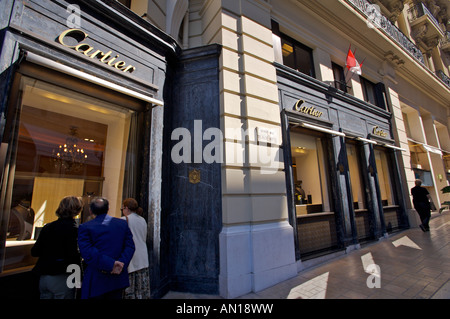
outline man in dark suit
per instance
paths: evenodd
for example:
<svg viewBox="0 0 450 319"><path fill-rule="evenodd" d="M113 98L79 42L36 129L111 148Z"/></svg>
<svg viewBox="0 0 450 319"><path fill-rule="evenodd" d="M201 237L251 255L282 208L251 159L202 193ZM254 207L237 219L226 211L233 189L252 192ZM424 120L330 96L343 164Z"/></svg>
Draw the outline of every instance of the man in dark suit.
<svg viewBox="0 0 450 319"><path fill-rule="evenodd" d="M121 299L123 289L129 286L129 282L127 268L134 253L135 248L131 232L126 221L121 219L108 216L109 204L105 198L96 198L90 204L90 212L96 217L92 220L84 223L79 226L78 243L81 255L87 265L84 274L81 290L81 299L95 298L106 299Z"/></svg>
<svg viewBox="0 0 450 319"><path fill-rule="evenodd" d="M411 193L413 197L413 204L420 217L422 224L419 226L424 233L430 230L429 226L429 222L431 217L431 205L433 202L431 197L427 189L421 186L423 182L419 179L415 179L415 187L411 188Z"/></svg>

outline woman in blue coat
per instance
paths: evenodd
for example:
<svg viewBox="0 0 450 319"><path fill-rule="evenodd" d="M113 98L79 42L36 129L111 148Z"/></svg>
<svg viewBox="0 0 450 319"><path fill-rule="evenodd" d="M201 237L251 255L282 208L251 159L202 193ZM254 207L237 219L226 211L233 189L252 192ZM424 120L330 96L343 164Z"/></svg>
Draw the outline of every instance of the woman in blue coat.
<svg viewBox="0 0 450 319"><path fill-rule="evenodd" d="M79 226L78 239L78 244L82 258L87 265L84 274L81 290L81 299L95 298L106 299L121 299L123 291L129 284L127 268L134 253L135 249L132 234L126 221L108 215L109 203L105 198L95 198L90 205L90 211L96 218Z"/></svg>

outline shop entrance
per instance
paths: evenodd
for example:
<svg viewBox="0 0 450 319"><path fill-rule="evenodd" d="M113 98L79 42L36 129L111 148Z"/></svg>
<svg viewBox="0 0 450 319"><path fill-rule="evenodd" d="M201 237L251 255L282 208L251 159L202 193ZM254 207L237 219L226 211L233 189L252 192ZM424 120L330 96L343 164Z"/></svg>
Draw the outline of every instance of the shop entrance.
<svg viewBox="0 0 450 319"><path fill-rule="evenodd" d="M84 94L79 91L55 84L55 79L41 80L18 73L14 82L9 110L1 147L2 180L1 191L2 226L0 236L6 246L0 248L0 276L31 270L36 260L30 255L30 250L44 225L57 219L55 211L61 199L65 196L72 195L82 197L85 205L84 211L77 217L79 224L89 220L88 204L96 196L105 196L110 202L110 215L120 217L120 207L124 194L135 197L138 158L137 153L138 109L128 109L101 98L102 92L97 92L90 86L92 94ZM75 86L81 81L73 80ZM130 101L130 105L135 105L136 101Z"/></svg>
<svg viewBox="0 0 450 319"><path fill-rule="evenodd" d="M336 220L333 205L331 185L328 158L328 144L327 135L319 132L308 130L292 125L289 132L290 138L292 171L293 191L299 250L303 260L321 253L327 252L338 248L338 238L336 228Z"/></svg>

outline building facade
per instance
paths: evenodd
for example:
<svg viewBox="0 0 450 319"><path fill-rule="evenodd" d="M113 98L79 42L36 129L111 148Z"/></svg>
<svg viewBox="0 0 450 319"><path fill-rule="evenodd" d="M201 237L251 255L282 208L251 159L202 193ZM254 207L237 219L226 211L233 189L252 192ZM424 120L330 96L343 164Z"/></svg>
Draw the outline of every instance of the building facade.
<svg viewBox="0 0 450 319"><path fill-rule="evenodd" d="M206 0L81 1L75 5L57 0L23 2L9 0L2 12L1 42L2 178L0 280L26 273L35 262L28 254L40 226L53 220L54 203L67 193L84 196L86 202L97 194L112 199L111 214L120 217L118 209L124 197L136 197L146 212L152 296L159 297L169 290L210 293L232 298L268 287L293 276L321 259L341 254L396 231L419 225L409 193L416 177L422 179L437 206L448 199L439 191L449 184L450 52L448 26L450 7L446 1L368 0L279 1L249 0L228 1ZM348 71L345 65L349 47L362 66L362 75ZM20 206L35 213L31 223L12 223ZM63 150L75 139L74 147L70 157Z"/></svg>

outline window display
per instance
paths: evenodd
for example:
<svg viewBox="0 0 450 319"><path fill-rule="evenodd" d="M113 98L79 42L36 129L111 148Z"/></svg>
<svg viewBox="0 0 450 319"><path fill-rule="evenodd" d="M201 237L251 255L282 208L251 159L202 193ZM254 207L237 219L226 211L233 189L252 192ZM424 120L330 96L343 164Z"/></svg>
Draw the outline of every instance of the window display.
<svg viewBox="0 0 450 319"><path fill-rule="evenodd" d="M349 168L353 201L353 206L355 210L360 210L366 208L364 192L364 185L362 179L362 175L360 169L360 167L357 150L357 146L351 143L347 143L346 146L347 152L347 156Z"/></svg>
<svg viewBox="0 0 450 319"><path fill-rule="evenodd" d="M326 161L324 157L324 148L322 139L320 134L312 135L308 135L292 129L291 134L291 150L293 167L294 195L295 204L296 204L297 215L302 215L323 212L329 212L332 210L329 198L328 181L328 175Z"/></svg>
<svg viewBox="0 0 450 319"><path fill-rule="evenodd" d="M43 226L57 219L55 212L60 200L65 196L71 195L86 198L103 195L110 200L110 214L119 217L130 123L133 112L98 99L27 77L22 77L20 88L21 96L15 123L9 123L13 129L11 135L5 134L3 145L9 148L9 165L5 165L5 172L9 177L8 181L3 181L2 187L7 192L2 204L9 220L6 235L5 257L3 272L32 265L35 260L29 255L29 251ZM86 221L87 216L78 216L79 220ZM88 215L86 208L82 214Z"/></svg>
<svg viewBox="0 0 450 319"><path fill-rule="evenodd" d="M388 159L387 155L385 151L381 149L374 149L376 165L377 166L379 185L380 193L383 206L389 206L396 205L394 195L395 193L393 187Z"/></svg>

